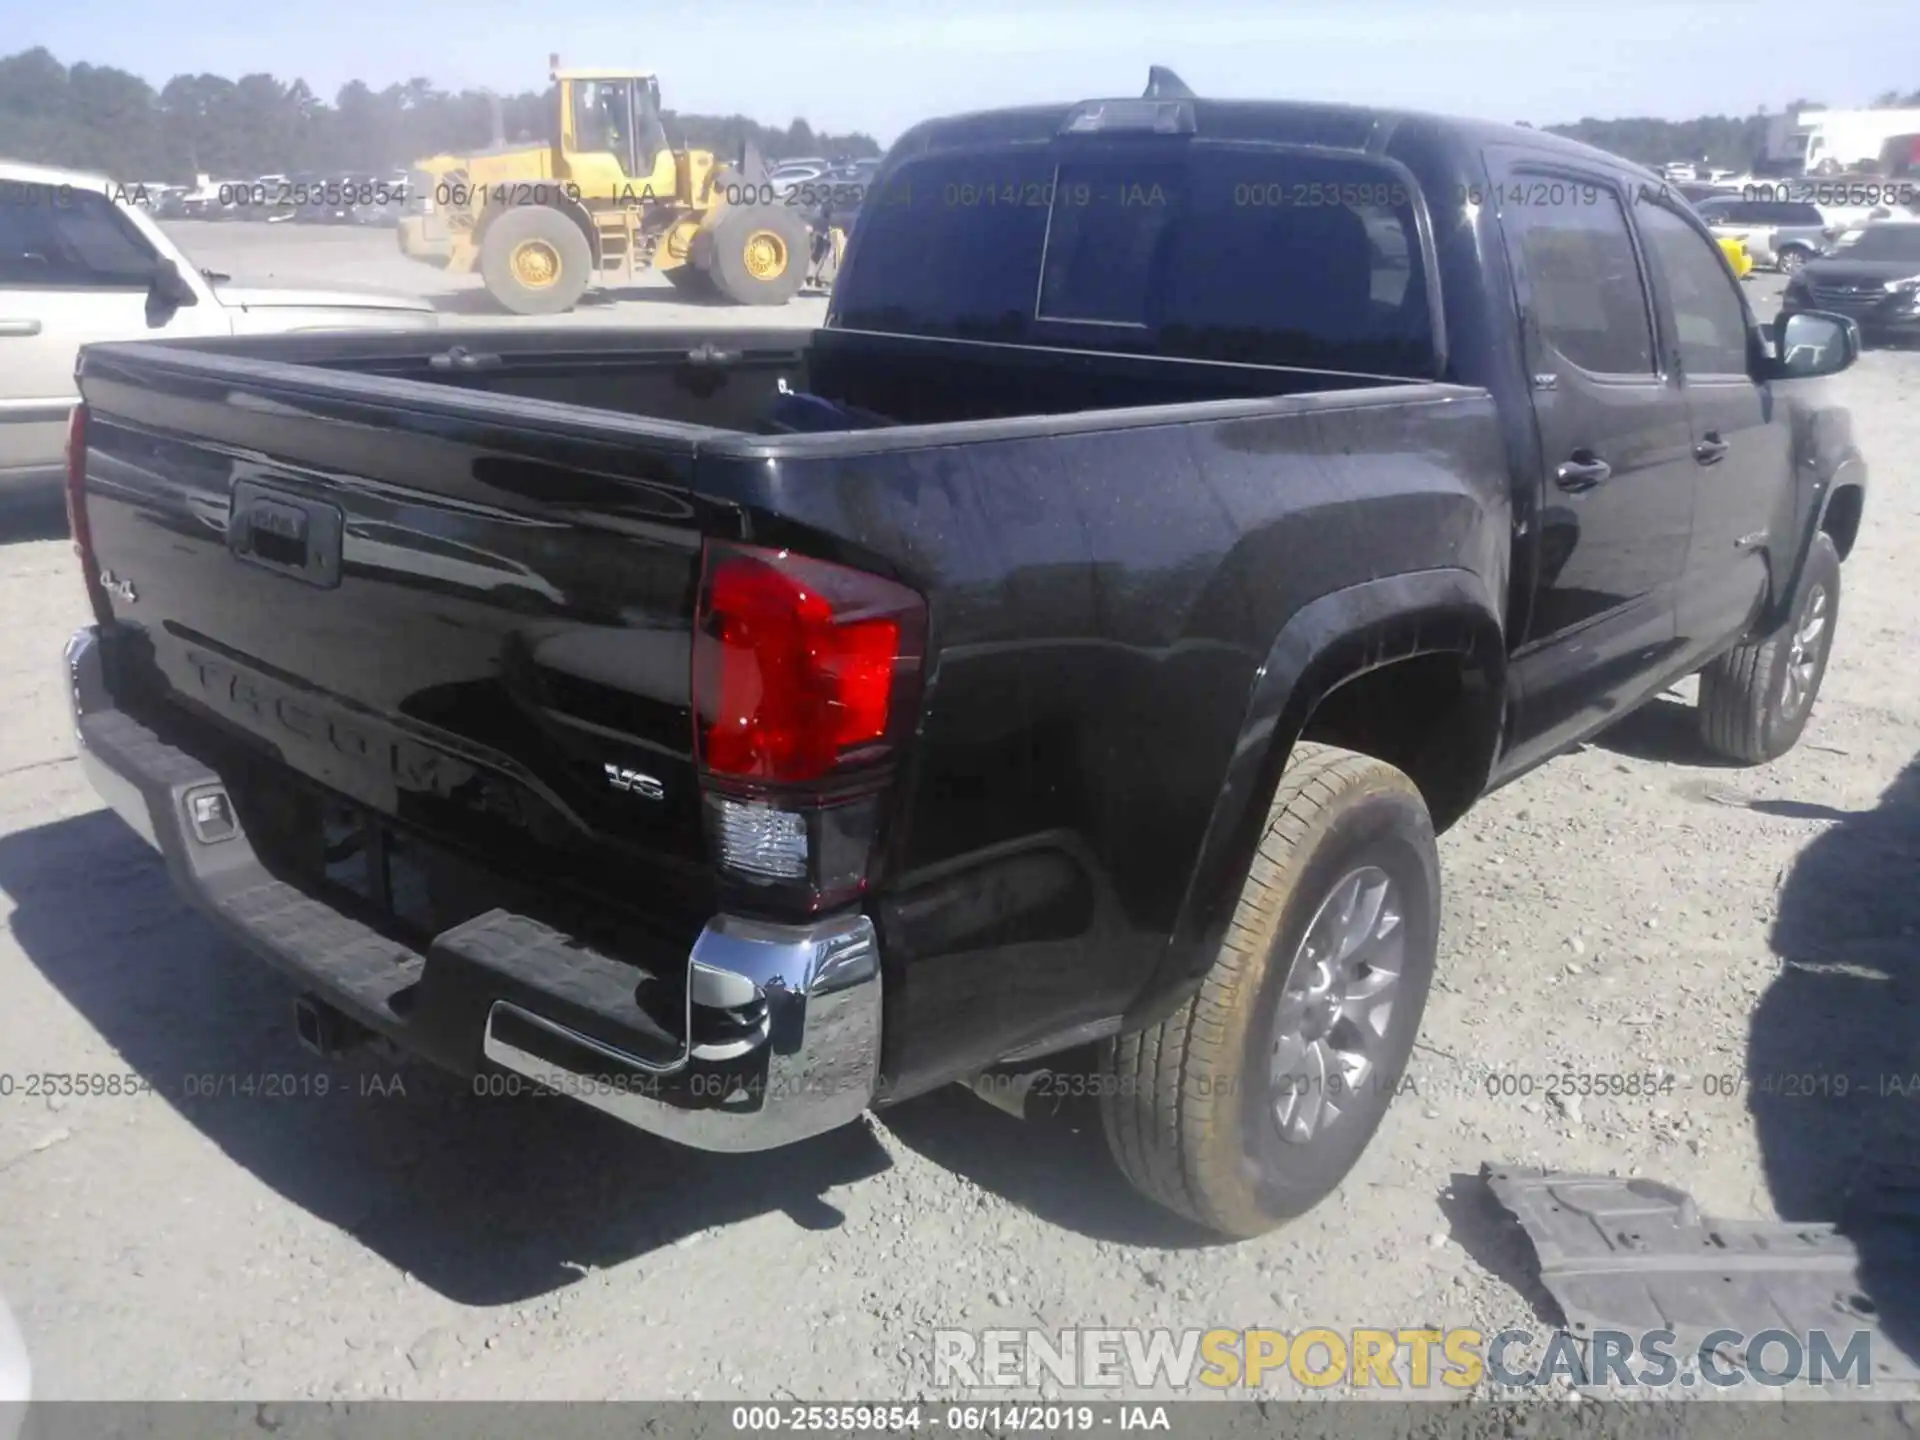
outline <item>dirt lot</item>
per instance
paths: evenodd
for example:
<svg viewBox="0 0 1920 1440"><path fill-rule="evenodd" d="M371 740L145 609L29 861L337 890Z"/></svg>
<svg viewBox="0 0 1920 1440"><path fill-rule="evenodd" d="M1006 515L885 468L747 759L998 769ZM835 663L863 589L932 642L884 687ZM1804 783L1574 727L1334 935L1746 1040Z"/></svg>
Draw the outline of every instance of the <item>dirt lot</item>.
<svg viewBox="0 0 1920 1440"><path fill-rule="evenodd" d="M552 319L507 315L490 299L478 275L453 275L402 255L392 229L183 221L167 223L166 230L198 266L232 275L236 282L251 284L340 285L393 291L430 298L442 314L442 325L553 324ZM802 295L781 308L741 307L719 301L689 302L660 276L648 275L632 288L592 292L567 323L602 325L818 325L825 314L825 298Z"/></svg>
<svg viewBox="0 0 1920 1440"><path fill-rule="evenodd" d="M1866 525L1848 568L1837 652L1812 724L1798 751L1764 771L1718 768L1691 740L1690 713L1668 699L1488 800L1442 841L1447 887L1441 973L1408 1093L1339 1197L1282 1232L1243 1246L1209 1245L1130 1195L1078 1102L1021 1122L953 1089L779 1156L707 1157L650 1140L558 1101L486 1102L418 1068L318 1064L295 1045L283 984L220 941L172 896L156 858L95 800L73 760L57 656L86 609L66 542L27 538L0 547L0 677L0 1071L137 1072L155 1092L131 1098L0 1099L0 1288L20 1316L45 1397L896 1397L927 1392L936 1325L1547 1326L1525 1252L1471 1179L1485 1161L1659 1176L1722 1215L1830 1219L1863 1158L1920 1152L1920 1095L1881 1094L1877 1077L1920 1073L1920 766L1920 620L1913 557L1920 542L1920 354L1875 352L1836 385L1853 406L1874 473ZM1571 1115L1518 1092L1517 1078L1566 1069L1671 1076L1666 1094L1585 1100ZM191 1099L195 1076L327 1075L326 1097ZM280 278L349 279L315 257L377 238L343 233L279 262ZM1911 1338L1916 1301L1870 1265L1863 1288ZM226 264L211 237L195 258Z"/></svg>

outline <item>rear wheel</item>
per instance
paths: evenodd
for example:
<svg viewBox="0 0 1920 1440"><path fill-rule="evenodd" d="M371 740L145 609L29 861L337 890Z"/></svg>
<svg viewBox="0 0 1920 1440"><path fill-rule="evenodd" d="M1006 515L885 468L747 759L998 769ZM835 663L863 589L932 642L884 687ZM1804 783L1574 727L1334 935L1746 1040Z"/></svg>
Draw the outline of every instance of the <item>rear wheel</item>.
<svg viewBox="0 0 1920 1440"><path fill-rule="evenodd" d="M799 291L809 262L810 236L806 226L793 211L774 207L747 207L726 212L712 231L709 272L719 293L735 303L746 305L783 305Z"/></svg>
<svg viewBox="0 0 1920 1440"><path fill-rule="evenodd" d="M1405 774L1380 760L1329 746L1298 744L1281 779L1221 950L1197 995L1164 1022L1110 1043L1102 1092L1103 1119L1113 1154L1132 1183L1150 1198L1218 1232L1245 1237L1261 1233L1310 1209L1338 1185L1368 1144L1404 1074L1431 982L1439 925L1438 863L1432 823L1420 794Z"/></svg>
<svg viewBox="0 0 1920 1440"><path fill-rule="evenodd" d="M584 233L567 215L543 206L522 206L506 211L488 227L481 245L480 268L489 293L512 313L524 315L547 315L569 312L584 294L592 276L592 250Z"/></svg>
<svg viewBox="0 0 1920 1440"><path fill-rule="evenodd" d="M1790 276L1797 273L1812 256L1807 249L1797 246L1790 246L1777 251L1776 263L1780 272Z"/></svg>
<svg viewBox="0 0 1920 1440"><path fill-rule="evenodd" d="M1702 739L1717 754L1749 764L1765 763L1787 753L1798 741L1808 721L1827 666L1839 608L1841 569L1838 551L1830 534L1816 534L1801 578L1799 598L1786 622L1770 635L1742 645L1719 657L1701 672L1698 712Z"/></svg>

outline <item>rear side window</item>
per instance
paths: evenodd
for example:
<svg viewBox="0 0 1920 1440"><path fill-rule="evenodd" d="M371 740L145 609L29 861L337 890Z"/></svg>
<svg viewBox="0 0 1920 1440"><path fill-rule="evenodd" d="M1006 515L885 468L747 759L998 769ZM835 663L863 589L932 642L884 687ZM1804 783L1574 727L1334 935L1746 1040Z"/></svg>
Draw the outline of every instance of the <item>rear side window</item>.
<svg viewBox="0 0 1920 1440"><path fill-rule="evenodd" d="M155 255L149 246L106 196L82 187L23 187L0 206L0 284L70 288L144 288L150 284Z"/></svg>
<svg viewBox="0 0 1920 1440"><path fill-rule="evenodd" d="M1047 237L1053 166L1047 157L1038 154L990 161L944 157L907 166L866 194L857 232L857 254L836 282L833 307L843 327L990 341L1016 341L1027 338L1038 286L1038 259Z"/></svg>
<svg viewBox="0 0 1920 1440"><path fill-rule="evenodd" d="M857 255L836 288L834 322L841 327L1427 378L1438 369L1424 262L1410 183L1372 159L1194 143L1144 153L1064 147L1054 152L929 157L904 166L867 197Z"/></svg>
<svg viewBox="0 0 1920 1440"><path fill-rule="evenodd" d="M1548 194L1564 191L1562 203L1506 207L1501 218L1526 276L1530 310L1542 345L1579 369L1602 375L1647 376L1654 372L1654 351L1645 289L1621 205L1611 189L1590 185L1550 186Z"/></svg>
<svg viewBox="0 0 1920 1440"><path fill-rule="evenodd" d="M1734 282L1716 248L1678 215L1656 203L1646 202L1637 207L1642 233L1670 300L1683 370L1688 375L1745 375L1749 368L1747 314Z"/></svg>

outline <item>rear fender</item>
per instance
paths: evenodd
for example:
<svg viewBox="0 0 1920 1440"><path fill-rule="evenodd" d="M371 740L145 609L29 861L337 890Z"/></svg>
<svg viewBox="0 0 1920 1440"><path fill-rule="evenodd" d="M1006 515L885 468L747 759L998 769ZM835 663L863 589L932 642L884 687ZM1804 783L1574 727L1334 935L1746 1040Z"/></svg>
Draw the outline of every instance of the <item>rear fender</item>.
<svg viewBox="0 0 1920 1440"><path fill-rule="evenodd" d="M1465 782L1475 796L1484 789L1496 755L1505 683L1505 648L1500 613L1483 580L1467 570L1443 568L1374 580L1324 596L1297 611L1276 639L1252 689L1236 744L1165 953L1151 980L1129 1009L1122 1028L1137 1029L1178 1008L1208 970L1222 942L1286 759L1321 701L1340 686L1384 666L1420 655L1455 654L1482 675L1494 699L1487 729L1466 761L1474 772Z"/></svg>

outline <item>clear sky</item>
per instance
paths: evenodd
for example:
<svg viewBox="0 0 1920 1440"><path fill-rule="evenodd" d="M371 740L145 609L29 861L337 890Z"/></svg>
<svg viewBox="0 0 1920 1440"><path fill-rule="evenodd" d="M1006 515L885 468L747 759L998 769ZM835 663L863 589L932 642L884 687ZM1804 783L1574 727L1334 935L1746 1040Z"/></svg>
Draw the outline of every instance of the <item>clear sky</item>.
<svg viewBox="0 0 1920 1440"><path fill-rule="evenodd" d="M630 65L658 72L668 107L695 113L741 113L774 125L802 115L819 129L864 129L885 142L924 116L1016 103L1138 93L1150 62L1170 65L1202 95L1371 102L1541 124L1590 116L1744 114L1802 97L1835 106L1863 105L1885 90L1920 90L1920 0L1445 0L844 0L637 0L590 4L511 0L0 0L0 53L44 44L63 62L89 61L129 69L157 85L179 71L300 77L329 101L343 82L359 77L377 88L420 75L449 90L478 85L509 91L542 87L550 51L572 64Z"/></svg>

